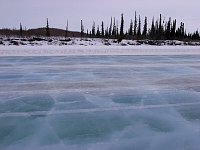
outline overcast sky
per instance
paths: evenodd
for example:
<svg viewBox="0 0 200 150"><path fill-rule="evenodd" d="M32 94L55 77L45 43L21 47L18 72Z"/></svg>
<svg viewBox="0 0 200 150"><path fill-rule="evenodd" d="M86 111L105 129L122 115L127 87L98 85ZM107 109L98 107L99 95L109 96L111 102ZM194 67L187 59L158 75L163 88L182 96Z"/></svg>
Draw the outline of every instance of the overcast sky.
<svg viewBox="0 0 200 150"><path fill-rule="evenodd" d="M125 19L125 24L128 25L131 18L134 18L134 11L141 15L143 21L144 16L148 17L150 22L153 16L158 17L161 12L167 19L171 16L174 20L176 18L178 22L182 21L185 22L187 30L191 32L195 30L200 29L200 0L0 0L0 28L10 27L8 28L19 27L20 22L28 28L34 28L41 27L46 25L46 18L49 18L50 26L51 27L65 28L67 20L68 18L69 22L69 30L80 30L80 20L82 19L85 26L85 31L87 28L91 28L93 20L98 24L104 19L106 25L108 25L110 21L110 17L113 16L120 20L120 15L123 11Z"/></svg>

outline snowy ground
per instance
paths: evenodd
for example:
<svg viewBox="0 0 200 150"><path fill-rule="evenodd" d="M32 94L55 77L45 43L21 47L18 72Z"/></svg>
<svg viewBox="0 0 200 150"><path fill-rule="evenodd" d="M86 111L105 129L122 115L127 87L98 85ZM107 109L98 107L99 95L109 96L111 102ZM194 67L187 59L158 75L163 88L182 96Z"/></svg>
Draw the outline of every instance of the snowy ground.
<svg viewBox="0 0 200 150"><path fill-rule="evenodd" d="M68 149L73 150L108 150L112 149L119 150L125 149L138 150L199 150L200 128L200 56L199 48L189 47L164 47L160 48L150 47L123 49L112 47L103 50L99 47L76 48L62 47L64 48L54 47L22 47L0 47L0 149L5 150L64 150ZM118 55L127 53L127 55Z"/></svg>
<svg viewBox="0 0 200 150"><path fill-rule="evenodd" d="M48 37L50 38L44 37L26 37L22 38L14 37L0 37L0 45L3 46L13 46L11 45L20 46L64 46L68 45L77 46L77 45L82 46L116 46L120 47L125 46L131 46L131 47L139 45L151 45L164 46L168 45L175 46L200 46L200 42L198 41L191 41L185 42L187 41L169 40L147 40L149 39L143 40L123 40L120 42L116 39L111 39L91 38L68 38L66 39L62 37Z"/></svg>
<svg viewBox="0 0 200 150"><path fill-rule="evenodd" d="M3 56L59 56L80 55L200 55L200 47L196 46L147 46L143 45L137 46L108 46L82 46L78 45L74 46L69 45L65 46L0 46L0 57Z"/></svg>

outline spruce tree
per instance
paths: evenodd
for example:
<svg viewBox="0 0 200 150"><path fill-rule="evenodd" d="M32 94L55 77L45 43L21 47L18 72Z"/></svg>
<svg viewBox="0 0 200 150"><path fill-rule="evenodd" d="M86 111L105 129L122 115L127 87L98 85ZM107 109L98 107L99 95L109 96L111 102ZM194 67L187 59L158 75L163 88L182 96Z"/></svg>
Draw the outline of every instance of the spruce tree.
<svg viewBox="0 0 200 150"><path fill-rule="evenodd" d="M23 34L23 30L21 22L20 24L20 34L21 38Z"/></svg>
<svg viewBox="0 0 200 150"><path fill-rule="evenodd" d="M65 40L68 36L68 21L67 19L67 24L65 34Z"/></svg>
<svg viewBox="0 0 200 150"><path fill-rule="evenodd" d="M100 32L99 25L97 28L96 37L99 38L100 36Z"/></svg>
<svg viewBox="0 0 200 150"><path fill-rule="evenodd" d="M147 17L145 17L144 24L143 33L142 34L145 39L147 36Z"/></svg>
<svg viewBox="0 0 200 150"><path fill-rule="evenodd" d="M137 15L135 10L135 14L134 27L134 36L138 35L137 34Z"/></svg>
<svg viewBox="0 0 200 150"><path fill-rule="evenodd" d="M84 35L84 30L83 21L81 19L81 37L85 36Z"/></svg>
<svg viewBox="0 0 200 150"><path fill-rule="evenodd" d="M155 27L154 18L153 16L151 28L150 30L150 34L149 32L150 35L150 38L153 39L155 38Z"/></svg>
<svg viewBox="0 0 200 150"><path fill-rule="evenodd" d="M160 38L159 35L159 22L160 21L156 20L155 25L155 38L153 39L159 39Z"/></svg>
<svg viewBox="0 0 200 150"><path fill-rule="evenodd" d="M119 31L118 24L118 19L116 22L116 37L120 36L119 35Z"/></svg>
<svg viewBox="0 0 200 150"><path fill-rule="evenodd" d="M184 31L185 33L184 24L185 23L181 22L180 26L176 31L176 37L180 38L178 39L183 39L185 34Z"/></svg>
<svg viewBox="0 0 200 150"><path fill-rule="evenodd" d="M171 31L171 38L174 39L175 38L176 30L176 19L175 19L172 24Z"/></svg>
<svg viewBox="0 0 200 150"><path fill-rule="evenodd" d="M163 35L163 30L162 19L162 15L160 14L159 22L158 35L158 39L161 39Z"/></svg>
<svg viewBox="0 0 200 150"><path fill-rule="evenodd" d="M180 30L180 34L181 38L184 38L185 32L184 24L185 23L181 22Z"/></svg>
<svg viewBox="0 0 200 150"><path fill-rule="evenodd" d="M171 32L171 18L169 18L169 20L167 24L166 31L166 37L169 41L170 38Z"/></svg>
<svg viewBox="0 0 200 150"><path fill-rule="evenodd" d="M109 36L109 28L107 26L107 29L105 31L105 37L108 38Z"/></svg>
<svg viewBox="0 0 200 150"><path fill-rule="evenodd" d="M49 37L50 35L49 22L47 17L47 19L46 32L46 36Z"/></svg>
<svg viewBox="0 0 200 150"><path fill-rule="evenodd" d="M111 19L109 31L109 35L111 38L112 34L112 16Z"/></svg>
<svg viewBox="0 0 200 150"><path fill-rule="evenodd" d="M92 36L95 37L95 31L96 33L95 28L95 22L93 22L92 29Z"/></svg>
<svg viewBox="0 0 200 150"><path fill-rule="evenodd" d="M130 36L134 35L133 34L133 22L131 18L131 21L128 34Z"/></svg>
<svg viewBox="0 0 200 150"><path fill-rule="evenodd" d="M120 34L121 39L124 35L124 21L123 14L121 14L121 20L120 33Z"/></svg>
<svg viewBox="0 0 200 150"><path fill-rule="evenodd" d="M140 38L141 36L141 20L139 15L138 29L137 32L137 37Z"/></svg>
<svg viewBox="0 0 200 150"><path fill-rule="evenodd" d="M116 23L115 18L114 16L113 28L112 32L112 36L115 37L116 35Z"/></svg>
<svg viewBox="0 0 200 150"><path fill-rule="evenodd" d="M102 20L101 31L101 36L104 37L104 24Z"/></svg>

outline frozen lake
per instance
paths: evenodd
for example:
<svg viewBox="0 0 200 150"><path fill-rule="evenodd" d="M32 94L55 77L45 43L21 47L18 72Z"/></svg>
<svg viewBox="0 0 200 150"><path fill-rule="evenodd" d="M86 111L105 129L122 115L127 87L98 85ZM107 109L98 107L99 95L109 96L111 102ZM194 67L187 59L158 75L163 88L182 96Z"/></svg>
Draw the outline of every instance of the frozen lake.
<svg viewBox="0 0 200 150"><path fill-rule="evenodd" d="M158 150L200 150L200 55L171 56L167 55L161 55L159 56L75 56L55 57L51 56L45 57L32 57L28 56L24 57L0 57L0 150L88 150Z"/></svg>

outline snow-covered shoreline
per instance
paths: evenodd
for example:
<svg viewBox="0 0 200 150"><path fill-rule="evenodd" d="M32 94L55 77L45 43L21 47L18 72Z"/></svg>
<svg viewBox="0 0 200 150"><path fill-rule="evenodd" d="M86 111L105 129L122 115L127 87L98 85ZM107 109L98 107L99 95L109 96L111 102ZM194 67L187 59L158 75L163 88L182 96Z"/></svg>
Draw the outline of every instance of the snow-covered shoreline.
<svg viewBox="0 0 200 150"><path fill-rule="evenodd" d="M144 45L163 46L200 46L200 41L187 41L169 40L147 40L149 39L141 40L131 40L125 39L121 41L120 41L116 39L111 39L91 38L73 38L53 37L25 37L21 38L17 37L0 37L0 45L3 46L13 46L11 45L20 46L50 46L48 45L57 46L73 45L88 46L133 46Z"/></svg>
<svg viewBox="0 0 200 150"><path fill-rule="evenodd" d="M35 38L35 37L24 38L10 37L12 38L0 37L0 57L3 56L57 56L80 55L200 55L200 42L187 42L171 40L171 41L167 40L163 41L137 40L123 40L119 42L115 39L100 39L94 38L96 39L88 38L68 38L68 39L57 37L46 38L46 37Z"/></svg>
<svg viewBox="0 0 200 150"><path fill-rule="evenodd" d="M91 45L93 46L74 45L56 46L52 46L48 45L50 46L0 46L0 57L7 56L60 56L81 55L200 55L200 47L196 46L148 46L144 45L136 46L99 46Z"/></svg>

